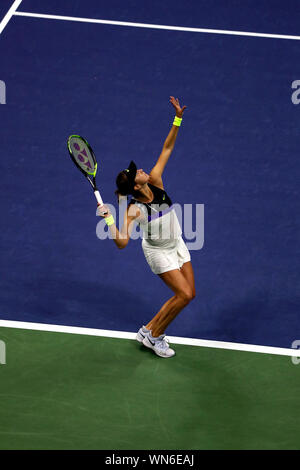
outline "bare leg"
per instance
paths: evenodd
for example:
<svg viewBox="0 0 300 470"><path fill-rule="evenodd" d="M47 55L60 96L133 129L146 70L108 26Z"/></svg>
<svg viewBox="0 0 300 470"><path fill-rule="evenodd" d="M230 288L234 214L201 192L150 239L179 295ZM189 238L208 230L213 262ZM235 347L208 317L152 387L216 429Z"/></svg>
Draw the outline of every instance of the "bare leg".
<svg viewBox="0 0 300 470"><path fill-rule="evenodd" d="M184 301L178 297L174 296L171 300L173 301L169 303L169 301L164 305L158 313L158 316L156 320L151 322L151 328L153 337L157 337L164 333L164 332L167 327L175 318L180 312L189 302L189 300Z"/></svg>
<svg viewBox="0 0 300 470"><path fill-rule="evenodd" d="M191 261L184 263L180 270L183 275L192 289L193 297L194 298L196 294L195 289L195 285L194 274L192 265Z"/></svg>
<svg viewBox="0 0 300 470"><path fill-rule="evenodd" d="M191 262L189 262L184 264L181 270L173 270L159 275L161 278L175 294L175 295L168 300L152 320L148 323L147 328L152 330L152 335L155 337L160 336L183 308L195 297L195 292L193 272Z"/></svg>
<svg viewBox="0 0 300 470"><path fill-rule="evenodd" d="M178 314L183 307L179 306L178 305L176 296L173 296L163 305L159 311L155 316L146 326L147 329L152 330L152 334L154 337L158 336L164 332L159 330L162 330L162 326L161 323L165 321L169 316L170 312L173 312L172 319ZM177 306L179 307L178 312L175 314L174 310Z"/></svg>

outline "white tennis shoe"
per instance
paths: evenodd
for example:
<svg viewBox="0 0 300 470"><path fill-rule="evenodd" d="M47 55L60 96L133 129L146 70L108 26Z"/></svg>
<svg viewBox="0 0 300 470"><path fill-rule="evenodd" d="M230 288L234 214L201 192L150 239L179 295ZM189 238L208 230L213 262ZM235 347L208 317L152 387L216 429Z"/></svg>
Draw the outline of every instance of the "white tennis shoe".
<svg viewBox="0 0 300 470"><path fill-rule="evenodd" d="M151 349L159 356L164 358L168 358L173 356L175 355L175 351L169 347L168 340L166 339L164 334L159 336L160 337L153 337L150 332L145 337L142 342L145 346Z"/></svg>
<svg viewBox="0 0 300 470"><path fill-rule="evenodd" d="M139 330L136 336L136 340L140 343L142 343L144 338L150 333L150 329L149 331L145 326L142 326Z"/></svg>

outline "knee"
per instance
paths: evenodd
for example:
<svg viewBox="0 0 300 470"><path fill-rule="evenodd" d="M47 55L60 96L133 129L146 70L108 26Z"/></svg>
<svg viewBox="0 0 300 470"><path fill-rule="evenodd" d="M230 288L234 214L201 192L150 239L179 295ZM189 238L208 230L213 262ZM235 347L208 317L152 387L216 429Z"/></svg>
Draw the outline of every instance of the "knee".
<svg viewBox="0 0 300 470"><path fill-rule="evenodd" d="M178 296L180 299L184 304L188 304L189 302L195 298L195 291L191 289L187 289L185 290L181 290L178 294Z"/></svg>

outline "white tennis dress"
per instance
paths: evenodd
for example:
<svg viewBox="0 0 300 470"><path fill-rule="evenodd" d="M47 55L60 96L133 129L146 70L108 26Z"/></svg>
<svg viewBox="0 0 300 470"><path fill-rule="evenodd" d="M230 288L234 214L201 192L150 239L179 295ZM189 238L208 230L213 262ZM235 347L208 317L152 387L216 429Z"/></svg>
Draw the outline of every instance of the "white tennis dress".
<svg viewBox="0 0 300 470"><path fill-rule="evenodd" d="M135 221L139 224L143 234L142 247L145 257L153 273L160 274L172 270L181 268L183 264L191 260L191 256L182 237L182 232L175 210L169 197L165 191L155 186L147 183L154 195L153 201L149 204L138 201L132 198L129 204L134 204L141 210L141 216Z"/></svg>

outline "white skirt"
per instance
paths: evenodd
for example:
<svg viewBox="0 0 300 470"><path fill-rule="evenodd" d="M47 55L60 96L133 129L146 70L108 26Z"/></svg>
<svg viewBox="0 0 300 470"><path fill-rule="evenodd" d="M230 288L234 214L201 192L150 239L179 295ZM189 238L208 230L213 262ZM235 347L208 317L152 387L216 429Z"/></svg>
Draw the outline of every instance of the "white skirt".
<svg viewBox="0 0 300 470"><path fill-rule="evenodd" d="M181 237L173 241L175 242L169 247L151 246L147 241L143 239L142 246L145 257L151 269L154 274L159 274L176 269L180 269L183 264L191 260L191 257L188 249L182 237Z"/></svg>

